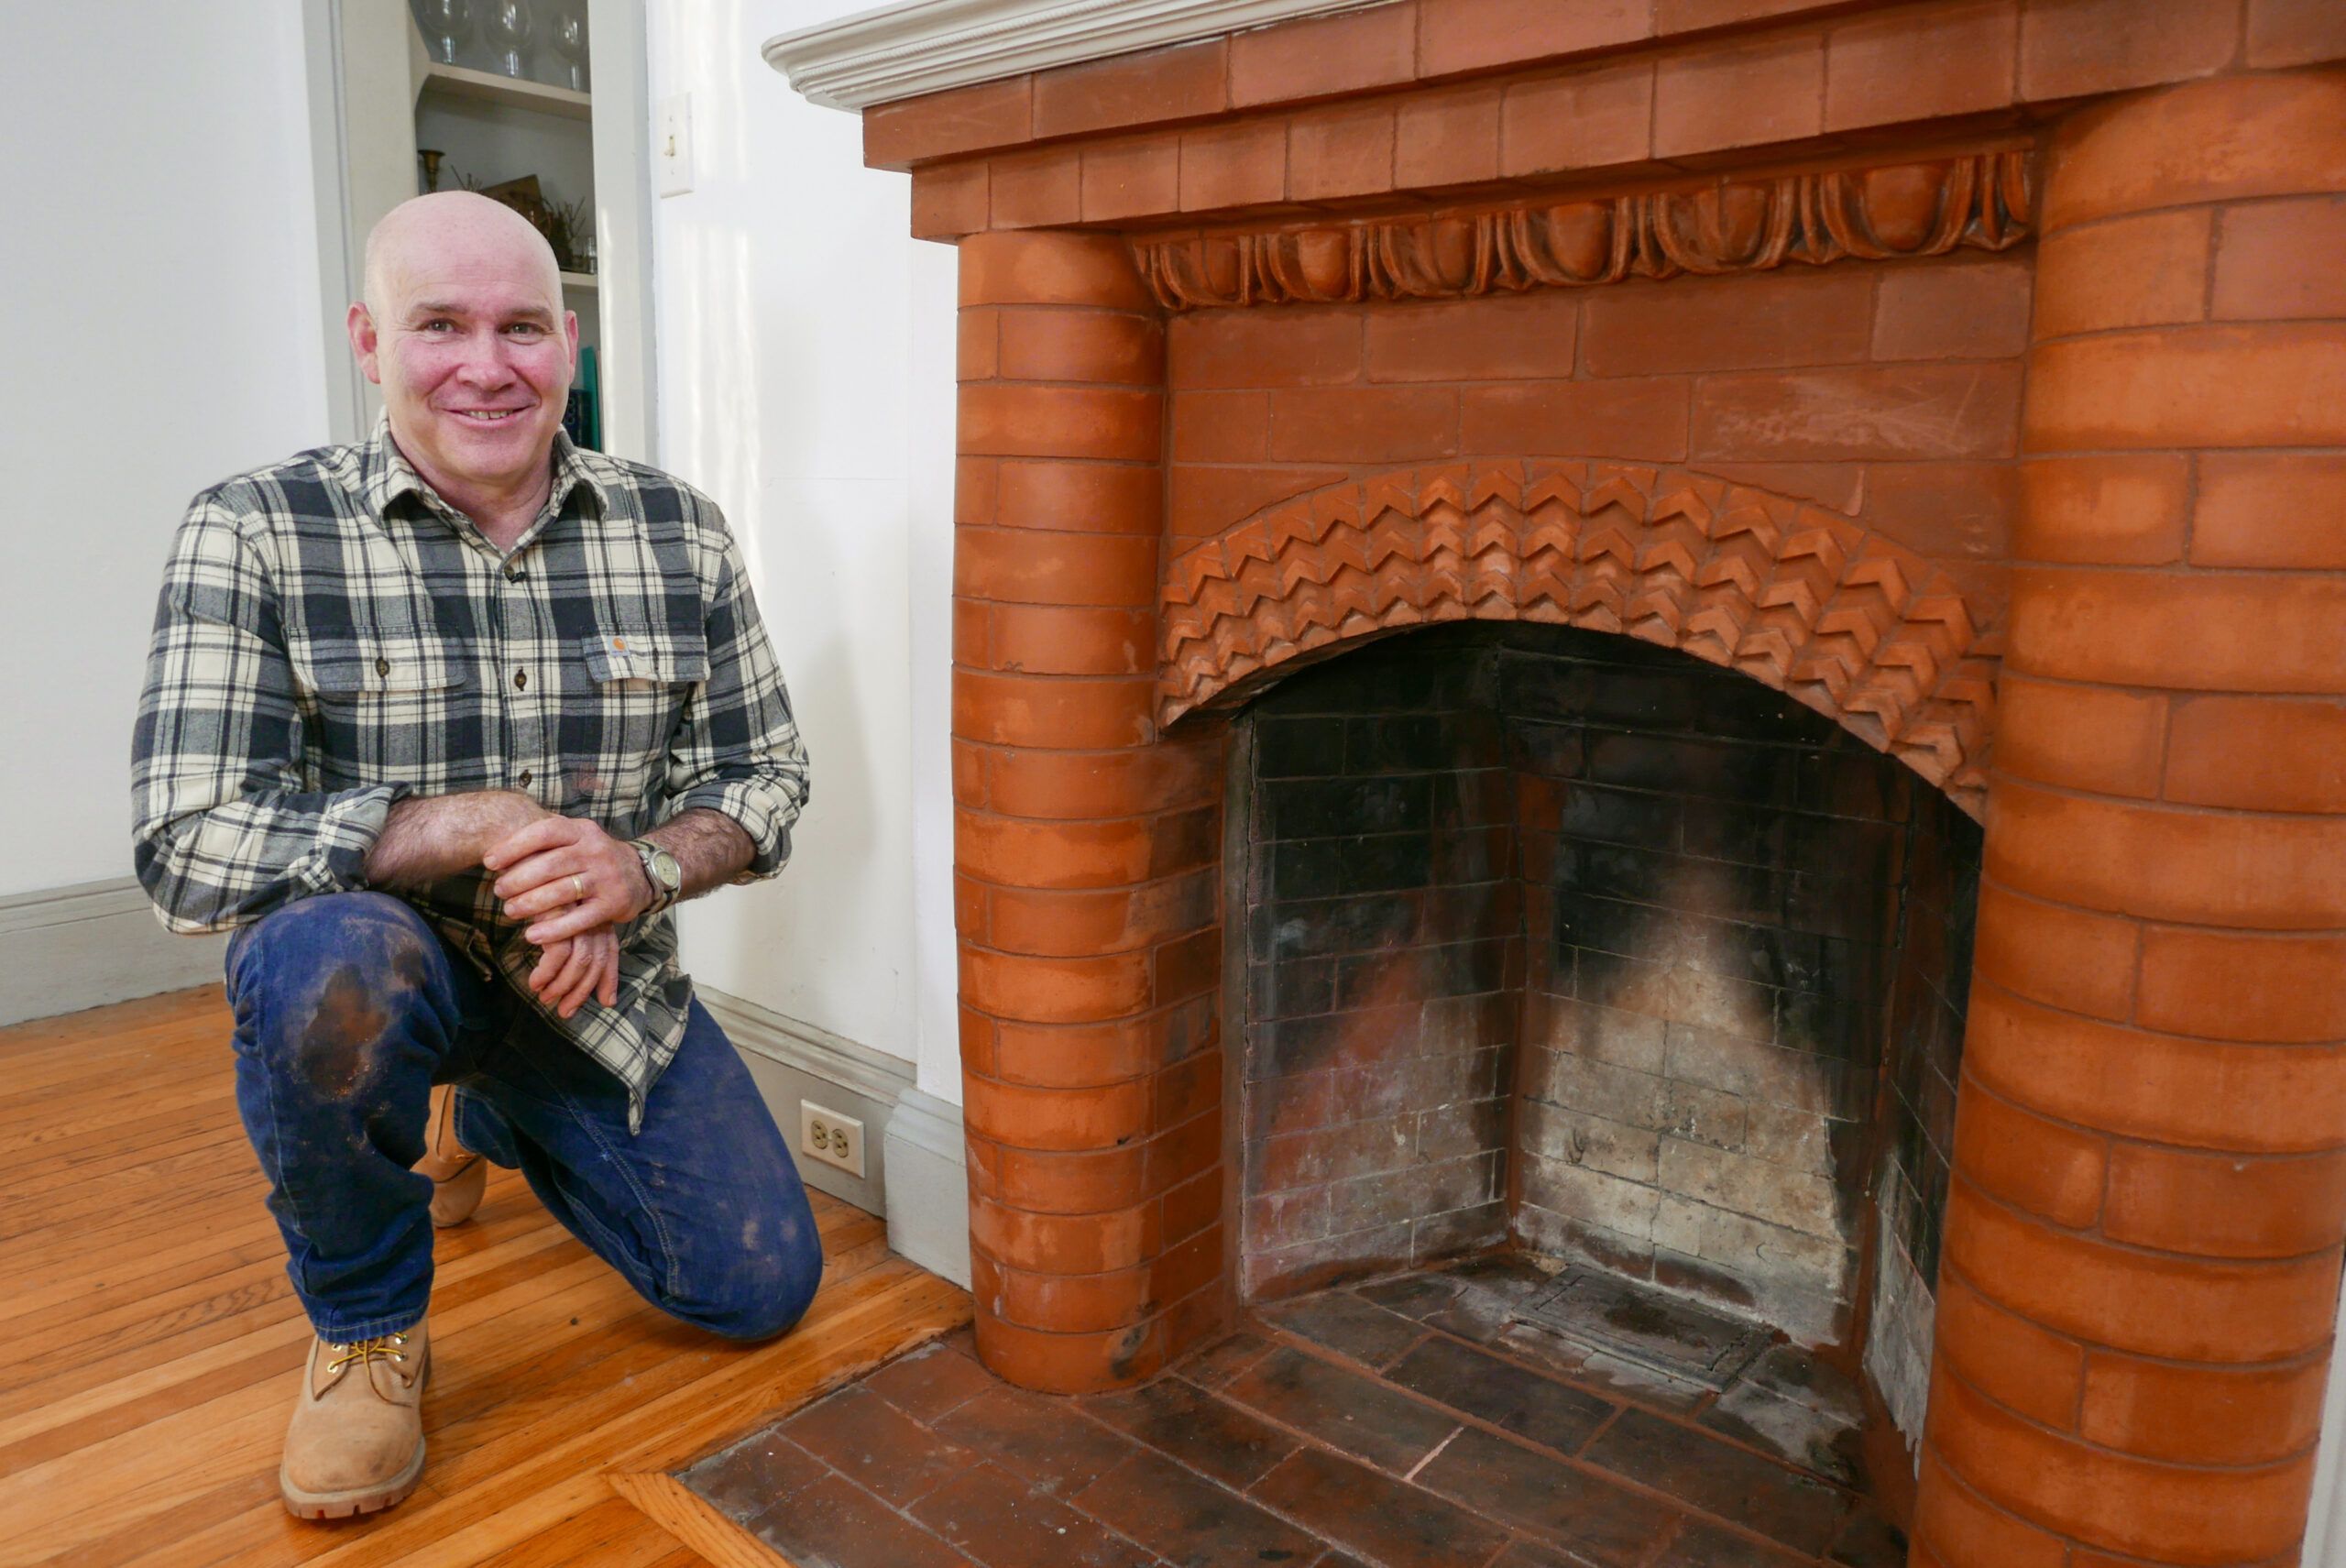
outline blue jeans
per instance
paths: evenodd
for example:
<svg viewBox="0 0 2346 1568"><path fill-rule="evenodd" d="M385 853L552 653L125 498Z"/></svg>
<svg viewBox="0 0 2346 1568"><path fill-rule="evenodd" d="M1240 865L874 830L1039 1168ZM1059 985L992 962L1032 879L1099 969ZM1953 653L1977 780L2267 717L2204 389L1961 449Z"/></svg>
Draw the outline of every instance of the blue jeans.
<svg viewBox="0 0 2346 1568"><path fill-rule="evenodd" d="M456 1085L458 1140L502 1168L520 1168L544 1207L650 1301L677 1318L729 1337L751 1340L783 1333L801 1317L818 1285L823 1257L809 1202L784 1141L734 1047L696 1001L678 1054L652 1089L640 1135L628 1133L628 1094L619 1081L554 1030L500 979L486 979L451 952L410 905L380 894L348 892L302 899L239 931L226 956L239 1110L270 1188L269 1201L289 1250L288 1274L318 1335L339 1343L406 1329L424 1316L433 1277L432 1180L410 1168L424 1153L430 1087Z"/></svg>

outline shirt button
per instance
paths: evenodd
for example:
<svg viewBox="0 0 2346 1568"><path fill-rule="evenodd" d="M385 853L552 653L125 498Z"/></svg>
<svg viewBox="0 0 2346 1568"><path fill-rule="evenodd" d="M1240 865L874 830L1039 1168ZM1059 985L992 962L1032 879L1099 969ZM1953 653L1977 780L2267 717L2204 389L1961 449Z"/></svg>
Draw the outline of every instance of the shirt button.
<svg viewBox="0 0 2346 1568"><path fill-rule="evenodd" d="M508 565L504 569L503 575L508 582L515 582L521 580L524 575L523 570L517 565Z"/></svg>
<svg viewBox="0 0 2346 1568"><path fill-rule="evenodd" d="M526 788L531 784L533 775L532 770L524 769L518 775L518 784L521 787Z"/></svg>
<svg viewBox="0 0 2346 1568"><path fill-rule="evenodd" d="M514 684L517 688L526 688L527 683L527 675L526 671L517 670L514 674Z"/></svg>
<svg viewBox="0 0 2346 1568"><path fill-rule="evenodd" d="M387 658L378 657L375 663L374 668L378 676L389 675L390 664Z"/></svg>

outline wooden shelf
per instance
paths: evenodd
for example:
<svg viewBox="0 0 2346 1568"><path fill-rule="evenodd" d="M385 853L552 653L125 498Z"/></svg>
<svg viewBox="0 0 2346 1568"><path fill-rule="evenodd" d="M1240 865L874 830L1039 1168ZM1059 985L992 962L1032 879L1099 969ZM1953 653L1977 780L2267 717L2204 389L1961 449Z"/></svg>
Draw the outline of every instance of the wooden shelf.
<svg viewBox="0 0 2346 1568"><path fill-rule="evenodd" d="M574 289L590 292L595 291L597 287L597 274L564 270L559 274L563 286L567 289Z"/></svg>
<svg viewBox="0 0 2346 1568"><path fill-rule="evenodd" d="M586 121L591 117L591 97L588 93L469 68L427 60L420 87L422 93L498 104Z"/></svg>

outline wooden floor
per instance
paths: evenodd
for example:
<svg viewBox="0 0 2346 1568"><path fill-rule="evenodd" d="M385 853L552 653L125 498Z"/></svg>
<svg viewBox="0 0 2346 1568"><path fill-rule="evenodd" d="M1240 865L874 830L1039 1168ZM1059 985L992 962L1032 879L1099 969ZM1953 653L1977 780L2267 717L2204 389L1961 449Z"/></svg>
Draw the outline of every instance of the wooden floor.
<svg viewBox="0 0 2346 1568"><path fill-rule="evenodd" d="M291 1520L278 1502L275 1470L309 1332L284 1275L282 1251L233 1102L227 1015L217 986L0 1030L0 1563L93 1568L326 1563L339 1567L697 1568L697 1558L615 1494L608 1475L672 1468L886 1356L968 1320L967 1295L888 1253L879 1220L815 1193L828 1268L815 1306L795 1332L762 1347L734 1345L667 1321L550 1219L515 1173L495 1171L478 1215L440 1237L433 1317L434 1371L424 1407L430 1459L421 1489L401 1507L368 1519L321 1524Z"/></svg>

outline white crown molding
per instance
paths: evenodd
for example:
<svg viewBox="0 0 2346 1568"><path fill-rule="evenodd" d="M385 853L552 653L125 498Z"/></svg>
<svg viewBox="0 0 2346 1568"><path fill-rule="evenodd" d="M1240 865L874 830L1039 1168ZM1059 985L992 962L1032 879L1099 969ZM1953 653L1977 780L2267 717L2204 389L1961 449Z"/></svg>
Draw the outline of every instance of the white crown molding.
<svg viewBox="0 0 2346 1568"><path fill-rule="evenodd" d="M1387 0L902 0L896 4L775 37L762 46L763 59L816 104L847 111L1051 67L1217 37L1296 18L1365 8Z"/></svg>

